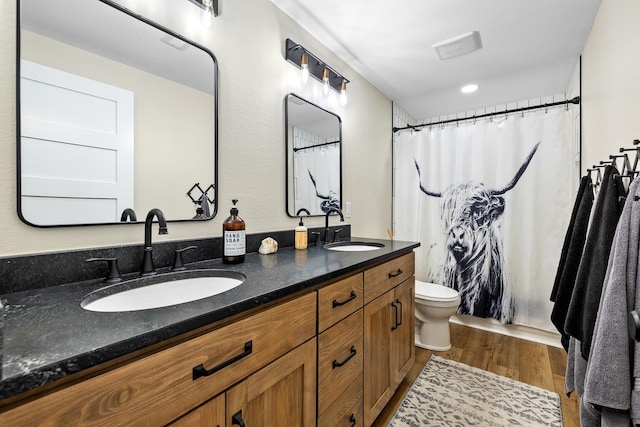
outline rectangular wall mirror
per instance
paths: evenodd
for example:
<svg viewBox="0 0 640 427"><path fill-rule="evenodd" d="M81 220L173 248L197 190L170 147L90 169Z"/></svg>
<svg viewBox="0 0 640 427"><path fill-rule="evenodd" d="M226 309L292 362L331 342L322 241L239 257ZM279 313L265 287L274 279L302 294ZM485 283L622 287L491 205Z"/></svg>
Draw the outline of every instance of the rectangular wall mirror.
<svg viewBox="0 0 640 427"><path fill-rule="evenodd" d="M342 138L340 117L294 94L288 94L285 101L286 121L287 195L287 214L294 217L301 208L307 209L313 216L324 215L330 207L341 208L342 194L341 153Z"/></svg>
<svg viewBox="0 0 640 427"><path fill-rule="evenodd" d="M17 94L18 116L18 215L27 224L40 227L119 223L132 218L122 213L134 211L138 221L144 221L147 211L160 207L169 221L193 220L206 191L207 202L197 219L212 218L217 210L217 60L209 50L108 0L18 0L18 83ZM196 7L185 1L184 8Z"/></svg>

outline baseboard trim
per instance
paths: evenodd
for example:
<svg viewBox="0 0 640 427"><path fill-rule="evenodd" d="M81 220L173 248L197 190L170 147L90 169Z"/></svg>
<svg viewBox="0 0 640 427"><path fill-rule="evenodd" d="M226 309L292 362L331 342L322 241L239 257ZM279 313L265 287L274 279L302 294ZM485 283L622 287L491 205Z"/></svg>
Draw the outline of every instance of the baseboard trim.
<svg viewBox="0 0 640 427"><path fill-rule="evenodd" d="M497 333L513 337L527 340L555 347L562 348L560 334L536 328L513 324L507 325L502 324L494 319L486 319L465 315L455 315L450 318L450 322L474 328Z"/></svg>

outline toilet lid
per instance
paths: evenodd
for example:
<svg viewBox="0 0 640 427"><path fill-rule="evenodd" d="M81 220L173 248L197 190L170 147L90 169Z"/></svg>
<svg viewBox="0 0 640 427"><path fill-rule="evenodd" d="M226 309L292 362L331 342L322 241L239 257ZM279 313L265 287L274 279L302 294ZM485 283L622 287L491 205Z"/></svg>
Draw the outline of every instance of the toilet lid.
<svg viewBox="0 0 640 427"><path fill-rule="evenodd" d="M459 295L458 292L451 288L445 286L432 283L423 282L415 280L415 293L417 297L421 297L427 299L441 301L453 301L457 299Z"/></svg>

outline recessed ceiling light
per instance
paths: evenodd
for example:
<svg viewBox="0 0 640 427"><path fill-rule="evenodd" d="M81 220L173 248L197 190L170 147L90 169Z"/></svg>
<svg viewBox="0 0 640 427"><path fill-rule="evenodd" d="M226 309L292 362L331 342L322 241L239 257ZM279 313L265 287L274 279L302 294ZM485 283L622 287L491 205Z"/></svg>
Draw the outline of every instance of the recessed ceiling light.
<svg viewBox="0 0 640 427"><path fill-rule="evenodd" d="M464 86L460 89L462 93L468 94L477 91L478 87L478 85L476 84L469 84Z"/></svg>

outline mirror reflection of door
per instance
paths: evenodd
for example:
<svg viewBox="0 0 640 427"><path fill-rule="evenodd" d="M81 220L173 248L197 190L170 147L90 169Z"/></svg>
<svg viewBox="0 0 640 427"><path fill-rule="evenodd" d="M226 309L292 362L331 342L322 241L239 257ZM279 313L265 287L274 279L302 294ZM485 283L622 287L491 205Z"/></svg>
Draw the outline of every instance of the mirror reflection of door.
<svg viewBox="0 0 640 427"><path fill-rule="evenodd" d="M341 208L342 193L341 178L341 122L339 116L326 110L295 95L289 94L286 101L287 155L287 213L293 217L299 209L305 208L313 215L323 215L331 208Z"/></svg>
<svg viewBox="0 0 640 427"><path fill-rule="evenodd" d="M119 88L23 60L21 64L21 160L22 190L21 201L24 218L28 222L41 225L114 222L124 209L133 207L134 190L133 181L133 93Z"/></svg>

